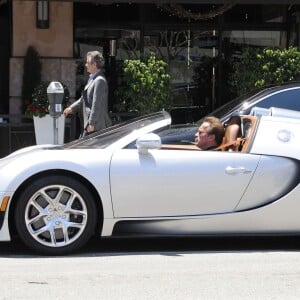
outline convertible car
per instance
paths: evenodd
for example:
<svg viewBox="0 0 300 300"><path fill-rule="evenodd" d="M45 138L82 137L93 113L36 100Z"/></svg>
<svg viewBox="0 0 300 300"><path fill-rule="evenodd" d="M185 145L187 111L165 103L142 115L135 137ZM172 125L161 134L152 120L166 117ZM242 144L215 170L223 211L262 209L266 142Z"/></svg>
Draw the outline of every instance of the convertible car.
<svg viewBox="0 0 300 300"><path fill-rule="evenodd" d="M300 234L299 210L300 206L300 112L275 108L265 109L255 107L250 114L240 116L240 133L235 140L226 143L215 150L201 151L189 140L182 140L182 130L196 131L198 127L172 128L170 115L163 111L123 123L64 145L39 145L21 149L0 160L0 241L9 241L17 236L31 249L47 255L60 255L72 252L84 245L94 235L109 237L114 236L235 235L273 235Z"/></svg>

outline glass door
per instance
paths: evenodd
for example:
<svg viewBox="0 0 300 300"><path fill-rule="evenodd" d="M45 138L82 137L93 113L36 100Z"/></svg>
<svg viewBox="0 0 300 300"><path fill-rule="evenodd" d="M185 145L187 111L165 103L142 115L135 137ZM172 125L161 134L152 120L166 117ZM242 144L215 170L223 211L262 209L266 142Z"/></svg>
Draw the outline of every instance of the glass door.
<svg viewBox="0 0 300 300"><path fill-rule="evenodd" d="M164 58L168 61L170 67L173 104L175 108L183 107L187 108L187 115L193 115L192 107L193 107L198 119L216 106L216 81L217 59L218 51L217 47L218 43L218 32L215 30L194 30L184 29L182 30L166 30L146 31L144 37L144 53L154 52L158 56ZM196 121L194 120L184 120L187 121Z"/></svg>

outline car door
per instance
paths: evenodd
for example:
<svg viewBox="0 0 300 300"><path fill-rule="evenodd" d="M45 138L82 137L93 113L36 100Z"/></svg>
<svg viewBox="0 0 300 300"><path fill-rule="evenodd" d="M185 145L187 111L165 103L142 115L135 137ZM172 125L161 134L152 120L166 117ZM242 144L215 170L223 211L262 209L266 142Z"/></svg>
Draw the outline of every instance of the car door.
<svg viewBox="0 0 300 300"><path fill-rule="evenodd" d="M122 149L116 151L112 158L110 170L111 192L114 212L114 216L119 218L128 217L164 217L220 214L234 211L250 181L256 169L260 156L243 153L231 152L209 151L175 150L151 150L146 154L141 154L135 149Z"/></svg>

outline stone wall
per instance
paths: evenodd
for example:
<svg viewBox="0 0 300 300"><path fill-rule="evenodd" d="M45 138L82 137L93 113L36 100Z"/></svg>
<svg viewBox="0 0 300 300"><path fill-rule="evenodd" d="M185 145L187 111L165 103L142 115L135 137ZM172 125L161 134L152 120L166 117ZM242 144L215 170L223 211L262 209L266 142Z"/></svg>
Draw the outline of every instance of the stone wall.
<svg viewBox="0 0 300 300"><path fill-rule="evenodd" d="M76 86L76 64L73 58L73 3L69 2L64 2L50 1L49 10L49 20L50 25L48 29L40 29L36 27L36 2L24 0L13 0L13 13L12 56L10 60L9 89L9 110L10 114L17 114L21 113L21 97L23 69L23 61L28 47L33 45L39 54L42 65L42 80L56 81L60 81L66 84L69 88L71 100L75 97Z"/></svg>
<svg viewBox="0 0 300 300"><path fill-rule="evenodd" d="M76 87L76 63L74 59L58 58L44 58L40 59L42 66L42 80L55 81L59 81L64 83L69 88L71 101L73 101L75 97ZM23 65L24 58L10 58L10 84L9 88L10 100L10 106L9 108L10 114L17 114L21 113L22 103L22 87Z"/></svg>

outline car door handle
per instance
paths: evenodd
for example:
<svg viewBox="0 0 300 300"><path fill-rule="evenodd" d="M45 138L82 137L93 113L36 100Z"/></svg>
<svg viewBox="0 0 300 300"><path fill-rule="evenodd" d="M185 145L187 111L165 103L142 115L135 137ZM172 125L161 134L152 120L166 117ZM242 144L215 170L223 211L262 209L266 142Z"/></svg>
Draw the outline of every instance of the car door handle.
<svg viewBox="0 0 300 300"><path fill-rule="evenodd" d="M226 173L232 175L236 174L240 174L251 173L251 170L249 170L243 167L234 167L228 166L225 170Z"/></svg>

